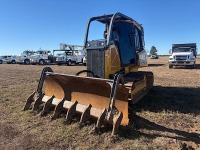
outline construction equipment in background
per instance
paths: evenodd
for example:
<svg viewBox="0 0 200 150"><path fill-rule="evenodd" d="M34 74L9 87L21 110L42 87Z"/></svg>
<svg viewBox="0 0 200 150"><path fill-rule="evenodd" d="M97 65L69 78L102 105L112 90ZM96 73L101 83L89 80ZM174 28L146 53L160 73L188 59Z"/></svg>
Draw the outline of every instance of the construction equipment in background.
<svg viewBox="0 0 200 150"><path fill-rule="evenodd" d="M32 93L26 102L24 110L28 110L33 102L32 110L36 110L42 107L41 115L45 115L53 106L54 110L52 120L60 116L61 112L66 111L66 122L71 122L74 115L78 113L82 115L79 123L81 126L85 124L88 119L92 118L96 118L97 120L93 131L98 132L104 124L110 124L113 126L112 131L112 135L116 134L120 125L129 125L129 106L135 103L143 97L152 87L154 78L152 72L146 72L138 71L138 68L147 66L147 59L146 52L144 49L144 36L143 27L131 18L119 13L115 13L117 14L105 15L91 18L87 24L84 45L84 49L88 52L86 53L87 59L87 70L82 70L75 75L71 75L60 73L54 73L51 68L48 67L43 69L38 86L36 91ZM105 26L104 39L98 39L88 40L89 33L91 33L90 26L92 22L97 22ZM86 73L87 77L80 76L82 73Z"/></svg>
<svg viewBox="0 0 200 150"><path fill-rule="evenodd" d="M73 45L65 44L61 43L60 46L60 50L53 50L53 54L55 57L55 52L64 52L62 53L57 54L56 58L56 62L58 65L62 65L65 64L69 66L73 64L83 64L83 59L85 55L85 52L83 50L83 46Z"/></svg>

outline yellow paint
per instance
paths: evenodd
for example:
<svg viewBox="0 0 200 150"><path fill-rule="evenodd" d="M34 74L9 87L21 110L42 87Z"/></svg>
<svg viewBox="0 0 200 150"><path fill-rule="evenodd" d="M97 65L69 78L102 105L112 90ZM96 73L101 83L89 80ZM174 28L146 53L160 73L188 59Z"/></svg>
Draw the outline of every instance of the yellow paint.
<svg viewBox="0 0 200 150"><path fill-rule="evenodd" d="M110 46L105 52L105 78L108 79L110 74L114 74L118 71L122 69L119 56L118 49L114 46Z"/></svg>
<svg viewBox="0 0 200 150"><path fill-rule="evenodd" d="M135 87L131 92L131 98L135 97L133 96L135 95L139 92L146 89L147 85L146 84L146 76L143 78L145 79L139 82L137 82L135 83Z"/></svg>
<svg viewBox="0 0 200 150"><path fill-rule="evenodd" d="M125 69L125 73L124 75L129 73L130 72L137 72L139 67L138 65L132 65L124 67L121 67L121 63L118 51L118 48L112 45L112 46L109 47L105 52L105 78L108 79L110 74L114 74L118 71L124 68Z"/></svg>

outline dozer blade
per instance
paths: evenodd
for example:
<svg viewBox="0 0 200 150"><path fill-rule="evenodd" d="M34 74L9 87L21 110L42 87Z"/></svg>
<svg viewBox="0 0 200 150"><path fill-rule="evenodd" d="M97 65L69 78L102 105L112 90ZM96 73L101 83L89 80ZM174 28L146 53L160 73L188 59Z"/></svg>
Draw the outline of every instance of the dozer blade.
<svg viewBox="0 0 200 150"><path fill-rule="evenodd" d="M121 75L116 75L114 80L101 79L99 78L84 77L62 74L54 73L50 68L44 68L41 77L38 87L37 91L32 94L27 100L24 110L28 109L32 102L34 103L33 110L38 109L40 104L44 103L43 109L40 114L43 115L49 112L51 107L55 106L53 115L52 119L58 118L62 111L67 111L66 119L67 123L71 121L75 113L81 113L81 118L79 123L81 127L90 117L97 118L97 122L95 126L95 131L98 131L104 123L108 123L113 125L113 129L112 134L113 135L117 132L119 125L128 125L129 121L128 114L128 97L129 91L123 85L123 79ZM42 87L43 87L44 94L42 92ZM33 96L37 94L38 96Z"/></svg>

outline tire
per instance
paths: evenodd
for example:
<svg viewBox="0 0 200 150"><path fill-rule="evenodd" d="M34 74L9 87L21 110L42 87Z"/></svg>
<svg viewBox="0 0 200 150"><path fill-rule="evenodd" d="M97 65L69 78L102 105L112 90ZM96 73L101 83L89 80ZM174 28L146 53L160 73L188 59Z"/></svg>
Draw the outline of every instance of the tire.
<svg viewBox="0 0 200 150"><path fill-rule="evenodd" d="M68 60L67 63L68 66L71 66L72 64L71 60Z"/></svg>
<svg viewBox="0 0 200 150"><path fill-rule="evenodd" d="M38 64L40 65L44 65L45 63L45 61L41 59L41 61L40 59Z"/></svg>
<svg viewBox="0 0 200 150"><path fill-rule="evenodd" d="M30 60L26 59L25 61L24 59L24 64L29 65L30 64Z"/></svg>
<svg viewBox="0 0 200 150"><path fill-rule="evenodd" d="M4 63L2 62L4 61L0 60L0 64Z"/></svg>
<svg viewBox="0 0 200 150"><path fill-rule="evenodd" d="M169 65L169 69L173 68L173 65Z"/></svg>
<svg viewBox="0 0 200 150"><path fill-rule="evenodd" d="M12 59L11 64L16 64L16 62L17 61L13 60Z"/></svg>

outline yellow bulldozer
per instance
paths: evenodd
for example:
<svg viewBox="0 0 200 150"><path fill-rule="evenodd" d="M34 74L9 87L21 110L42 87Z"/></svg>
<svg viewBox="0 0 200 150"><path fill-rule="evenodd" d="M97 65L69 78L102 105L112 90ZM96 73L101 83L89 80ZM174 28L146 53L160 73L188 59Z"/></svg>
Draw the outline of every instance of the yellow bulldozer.
<svg viewBox="0 0 200 150"><path fill-rule="evenodd" d="M75 114L80 114L80 118L79 125L82 126L91 118L97 119L96 120L95 126L93 131L98 132L101 128L103 126L107 124L112 126L112 135L116 134L120 125L125 126L129 124L129 106L135 103L143 97L152 87L154 78L152 72L146 72L138 71L138 68L147 66L147 59L146 52L144 49L144 34L143 27L133 19L121 13L115 13L115 14L99 16L90 18L86 28L84 44L84 50L86 51L87 69L79 72L75 75L71 75L58 73L54 73L50 67L45 67L42 72L36 91L29 96L24 107L24 110L28 110L31 106L33 111L42 108L40 115L44 115L53 109L54 110L51 119L56 119L62 112L66 113L65 121L69 123L71 122ZM90 29L92 22L97 22L103 25L105 29L102 34L103 39L89 39L89 34L93 32ZM100 30L95 30L98 35ZM86 73L86 77L82 75Z"/></svg>

